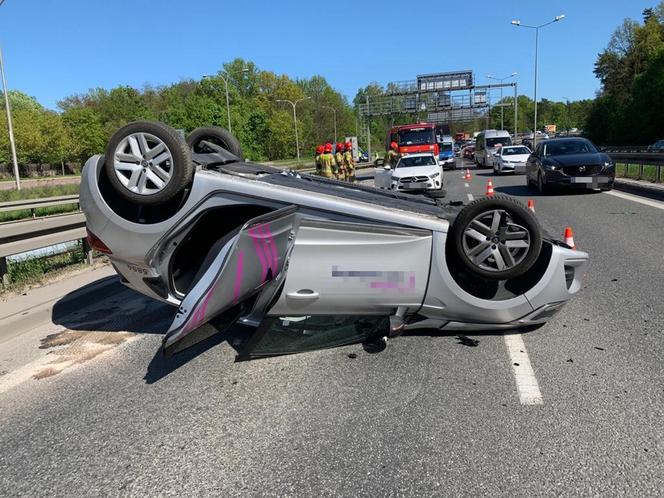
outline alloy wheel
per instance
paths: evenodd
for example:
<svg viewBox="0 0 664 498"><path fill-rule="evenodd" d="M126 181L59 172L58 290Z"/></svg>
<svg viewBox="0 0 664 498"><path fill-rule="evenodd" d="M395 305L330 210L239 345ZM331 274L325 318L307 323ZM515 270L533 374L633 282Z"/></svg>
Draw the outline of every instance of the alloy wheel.
<svg viewBox="0 0 664 498"><path fill-rule="evenodd" d="M531 235L529 230L515 222L507 211L500 209L483 212L471 220L464 231L462 243L463 249L466 255L477 267L490 272L500 272L511 269L519 265L527 255L531 245Z"/></svg>
<svg viewBox="0 0 664 498"><path fill-rule="evenodd" d="M154 135L147 133L137 132L129 135L120 141L114 152L113 161L115 174L126 189L141 195L151 195L163 190L172 178L173 158L170 150L164 142Z"/></svg>

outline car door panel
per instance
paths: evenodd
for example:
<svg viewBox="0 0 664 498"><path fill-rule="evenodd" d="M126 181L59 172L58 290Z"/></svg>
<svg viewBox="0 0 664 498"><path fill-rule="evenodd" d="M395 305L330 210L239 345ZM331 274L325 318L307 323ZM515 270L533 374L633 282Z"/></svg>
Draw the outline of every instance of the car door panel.
<svg viewBox="0 0 664 498"><path fill-rule="evenodd" d="M426 230L355 223L345 223L320 220L302 220L299 227L283 289L269 315L380 314L389 314L399 306L418 308L423 301L428 278L432 246L432 233Z"/></svg>
<svg viewBox="0 0 664 498"><path fill-rule="evenodd" d="M164 351L167 355L182 349L182 341L192 332L222 313L234 309L240 304L267 288L274 287L269 284L282 278L286 262L292 249L299 220L295 206L291 206L260 216L247 222L235 237L221 248L210 266L183 299L176 315L164 339ZM193 344L190 339L184 342L189 346Z"/></svg>

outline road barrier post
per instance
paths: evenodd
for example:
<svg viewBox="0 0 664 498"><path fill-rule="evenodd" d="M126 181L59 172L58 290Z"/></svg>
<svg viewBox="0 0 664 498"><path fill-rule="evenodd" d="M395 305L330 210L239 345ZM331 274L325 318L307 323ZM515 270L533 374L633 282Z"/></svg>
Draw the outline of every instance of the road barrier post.
<svg viewBox="0 0 664 498"><path fill-rule="evenodd" d="M9 279L7 262L6 257L0 257L0 283L1 283L3 287L5 287L9 285Z"/></svg>
<svg viewBox="0 0 664 498"><path fill-rule="evenodd" d="M94 261L93 260L93 250L88 241L87 237L82 239L81 238L82 247L84 252L86 256L86 261L88 265L92 265Z"/></svg>

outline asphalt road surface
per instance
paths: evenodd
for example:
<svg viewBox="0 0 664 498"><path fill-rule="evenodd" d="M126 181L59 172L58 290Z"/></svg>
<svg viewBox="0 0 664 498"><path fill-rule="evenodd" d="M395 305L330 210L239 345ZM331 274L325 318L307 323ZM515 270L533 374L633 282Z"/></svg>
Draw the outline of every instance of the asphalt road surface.
<svg viewBox="0 0 664 498"><path fill-rule="evenodd" d="M525 190L523 176L494 177L490 170L474 171L467 187L459 170L445 174L449 198L463 200L483 195L487 178L492 178L497 192L535 201L536 214L549 232L562 235L565 226L573 227L577 246L592 256L582 292L546 326L522 335L480 334L466 337L436 333L406 336L391 341L386 350L372 354L357 346L247 362L234 363L235 349L218 336L168 361L157 351L173 310L117 286L75 309L57 310L52 324L0 345L0 496L157 495L348 495L442 495L489 496L584 495L657 496L664 490L664 287L664 203L611 193L557 193L540 197ZM521 361L532 367L532 388L540 395L532 402L522 398Z"/></svg>

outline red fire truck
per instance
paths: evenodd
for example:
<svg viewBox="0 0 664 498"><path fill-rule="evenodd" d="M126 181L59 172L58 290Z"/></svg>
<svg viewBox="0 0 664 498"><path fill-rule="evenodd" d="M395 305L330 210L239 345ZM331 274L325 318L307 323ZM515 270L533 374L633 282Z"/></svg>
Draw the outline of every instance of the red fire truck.
<svg viewBox="0 0 664 498"><path fill-rule="evenodd" d="M387 138L386 148L388 149L392 141L398 143L398 152L401 154L409 154L423 152L431 152L438 156L439 152L439 148L436 139L436 125L427 123L418 123L420 124L399 125L390 129Z"/></svg>

